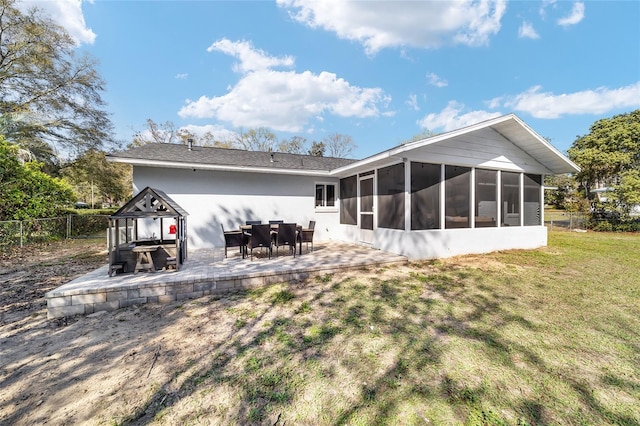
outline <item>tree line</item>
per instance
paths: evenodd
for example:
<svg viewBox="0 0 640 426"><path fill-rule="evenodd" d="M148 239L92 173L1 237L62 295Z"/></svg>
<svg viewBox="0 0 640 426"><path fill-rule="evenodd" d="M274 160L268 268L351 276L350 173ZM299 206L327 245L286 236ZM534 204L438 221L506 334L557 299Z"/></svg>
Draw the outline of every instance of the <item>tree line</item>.
<svg viewBox="0 0 640 426"><path fill-rule="evenodd" d="M277 152L344 158L351 156L357 147L351 136L335 132L328 135L319 141L314 140L310 141L306 138L301 136L296 136L279 140L274 132L265 127L251 128L246 130L242 129L230 136L223 139L217 138L210 132L198 135L183 128L177 128L173 122L169 121L157 123L152 119L147 119L145 131L137 131L130 146L134 147L150 143L178 143L187 144L190 139L195 145L242 149L254 151Z"/></svg>
<svg viewBox="0 0 640 426"><path fill-rule="evenodd" d="M604 230L628 229L640 231L640 219L637 215L640 208L640 109L630 112L598 120L591 125L587 135L578 136L568 151L569 158L581 167L581 171L573 175L548 176L544 184L555 189L547 191L547 202L556 207L572 212L585 213L592 221L592 226Z"/></svg>

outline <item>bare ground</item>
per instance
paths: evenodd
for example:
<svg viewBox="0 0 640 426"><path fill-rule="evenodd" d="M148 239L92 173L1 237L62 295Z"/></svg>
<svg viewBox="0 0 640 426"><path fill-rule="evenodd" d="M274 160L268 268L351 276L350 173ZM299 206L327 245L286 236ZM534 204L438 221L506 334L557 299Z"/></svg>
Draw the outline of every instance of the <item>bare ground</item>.
<svg viewBox="0 0 640 426"><path fill-rule="evenodd" d="M198 411L205 408L192 406L193 378L210 367L211 353L233 354L232 339L237 339L238 323L244 312L261 311L262 320L278 313L269 306L256 306L256 302L240 294L159 305L135 306L112 312L100 312L90 315L51 320L47 320L44 293L106 263L107 259L103 241L86 240L54 243L3 253L0 262L0 401L0 425L144 424L159 420L164 424L179 424L199 418ZM250 417L240 399L239 404L208 398L209 404L219 404L206 407L205 424L229 424ZM324 290L319 282L314 289L301 282L293 291L299 296ZM165 407L171 407L170 415L161 420ZM264 418L257 423L274 424L274 419ZM216 398L236 398L223 392ZM231 356L218 362L230 362Z"/></svg>

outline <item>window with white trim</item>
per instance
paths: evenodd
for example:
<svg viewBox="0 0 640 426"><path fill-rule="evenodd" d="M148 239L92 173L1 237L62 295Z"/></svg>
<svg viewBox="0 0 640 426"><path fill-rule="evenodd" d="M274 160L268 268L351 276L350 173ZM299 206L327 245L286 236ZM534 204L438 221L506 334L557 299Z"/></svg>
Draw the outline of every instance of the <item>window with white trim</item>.
<svg viewBox="0 0 640 426"><path fill-rule="evenodd" d="M333 208L337 205L335 204L336 198L336 184L320 183L315 184L315 208L322 208L329 207Z"/></svg>

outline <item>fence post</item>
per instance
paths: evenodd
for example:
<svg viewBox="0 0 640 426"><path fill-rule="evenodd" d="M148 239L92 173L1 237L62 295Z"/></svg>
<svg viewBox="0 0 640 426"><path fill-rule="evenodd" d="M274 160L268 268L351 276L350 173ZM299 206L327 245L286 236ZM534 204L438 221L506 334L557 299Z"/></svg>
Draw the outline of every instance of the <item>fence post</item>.
<svg viewBox="0 0 640 426"><path fill-rule="evenodd" d="M19 227L20 243L20 247L23 248L23 228L22 221L19 221Z"/></svg>
<svg viewBox="0 0 640 426"><path fill-rule="evenodd" d="M70 238L71 230L71 216L69 213L67 216L67 217L66 238L68 239Z"/></svg>

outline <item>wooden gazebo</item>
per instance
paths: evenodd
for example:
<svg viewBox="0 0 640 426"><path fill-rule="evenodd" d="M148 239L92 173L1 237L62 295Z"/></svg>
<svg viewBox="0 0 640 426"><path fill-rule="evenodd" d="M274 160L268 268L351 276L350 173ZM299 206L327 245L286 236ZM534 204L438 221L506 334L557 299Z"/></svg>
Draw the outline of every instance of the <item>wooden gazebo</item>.
<svg viewBox="0 0 640 426"><path fill-rule="evenodd" d="M137 272L143 270L154 271L160 269L179 268L187 257L187 234L186 217L188 213L166 194L160 190L146 187L136 195L109 218L109 276L118 271L125 272Z"/></svg>

